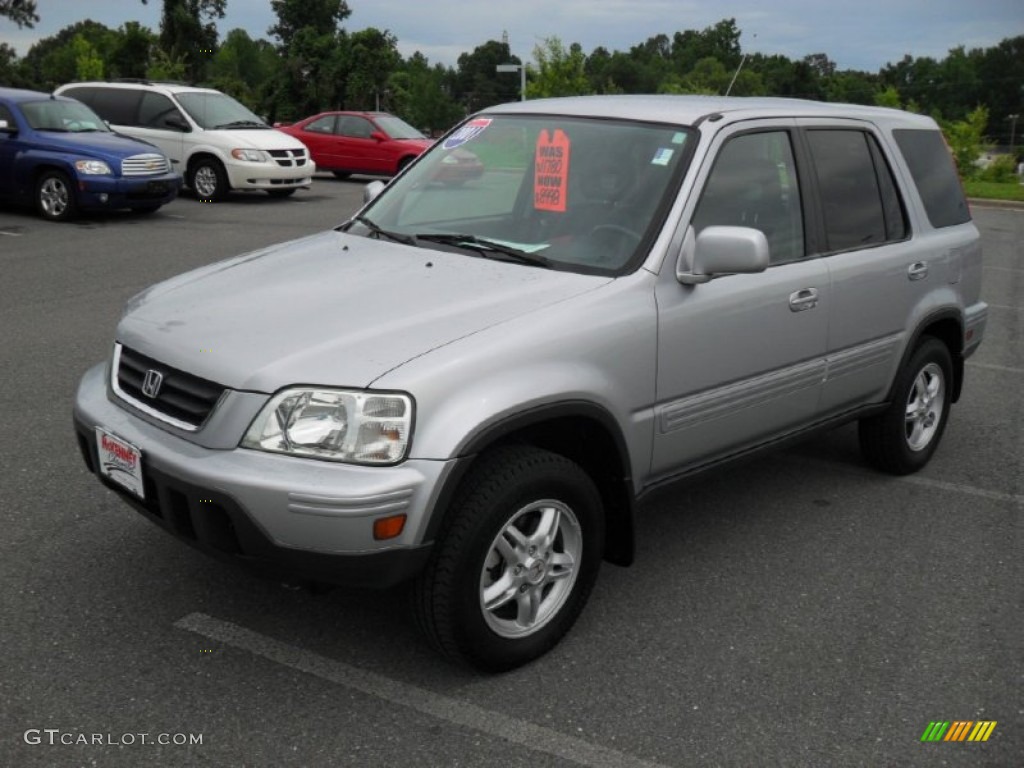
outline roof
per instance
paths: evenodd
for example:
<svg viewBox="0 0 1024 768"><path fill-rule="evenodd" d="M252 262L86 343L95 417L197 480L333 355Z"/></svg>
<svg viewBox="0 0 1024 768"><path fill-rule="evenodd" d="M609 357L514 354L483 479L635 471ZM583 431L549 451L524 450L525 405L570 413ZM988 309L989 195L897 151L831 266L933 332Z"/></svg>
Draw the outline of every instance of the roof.
<svg viewBox="0 0 1024 768"><path fill-rule="evenodd" d="M16 103L50 98L51 94L37 91L30 90L0 87L0 97Z"/></svg>
<svg viewBox="0 0 1024 768"><path fill-rule="evenodd" d="M687 95L610 95L606 96L586 96L531 100L506 104L486 109L486 113L521 114L551 114L600 117L619 116L639 120L694 125L715 114L727 116L734 120L777 117L817 117L850 118L883 122L901 122L908 126L934 128L934 122L928 117L888 108L769 97L730 97Z"/></svg>

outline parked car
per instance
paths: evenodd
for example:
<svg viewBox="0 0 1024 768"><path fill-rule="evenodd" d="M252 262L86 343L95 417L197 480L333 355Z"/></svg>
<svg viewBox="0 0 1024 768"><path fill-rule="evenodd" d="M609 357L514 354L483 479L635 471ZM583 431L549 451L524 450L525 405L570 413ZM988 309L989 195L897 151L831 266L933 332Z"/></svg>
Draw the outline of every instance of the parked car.
<svg viewBox="0 0 1024 768"><path fill-rule="evenodd" d="M184 176L185 182L201 201L213 202L225 199L231 190L262 190L275 197L288 197L298 189L310 187L316 169L305 146L300 142L274 129L233 98L213 89L146 81L84 82L61 86L56 93L78 99L91 107L118 132L150 142L161 149Z"/></svg>
<svg viewBox="0 0 1024 768"><path fill-rule="evenodd" d="M176 198L182 183L182 177L172 171L168 158L150 144L114 134L92 110L77 101L28 90L0 88L0 200L32 204L43 218L58 221L69 221L82 209L130 209L142 213L150 213Z"/></svg>
<svg viewBox="0 0 1024 768"><path fill-rule="evenodd" d="M609 96L528 101L493 107L458 126L391 183L371 182L363 209L336 230L206 267L162 283L132 299L117 327L111 357L84 374L73 415L85 464L148 519L208 553L321 581L384 585L411 579L417 620L437 650L487 670L514 668L552 649L582 611L603 560L625 565L633 561L634 508L655 489L813 432L856 420L866 461L887 473L915 473L933 457L964 384L965 360L981 345L986 323L979 238L940 131L929 117L886 109L779 99ZM489 172L487 185L452 191L431 179L458 149L474 149Z"/></svg>
<svg viewBox="0 0 1024 768"><path fill-rule="evenodd" d="M280 130L302 141L309 149L318 169L331 171L337 178L348 178L352 173L391 176L395 175L434 143L416 129L394 115L376 112L328 112L312 116L293 124L277 126ZM437 180L457 184L480 176L483 171L482 163L470 152L462 151L451 155L450 164L438 169Z"/></svg>

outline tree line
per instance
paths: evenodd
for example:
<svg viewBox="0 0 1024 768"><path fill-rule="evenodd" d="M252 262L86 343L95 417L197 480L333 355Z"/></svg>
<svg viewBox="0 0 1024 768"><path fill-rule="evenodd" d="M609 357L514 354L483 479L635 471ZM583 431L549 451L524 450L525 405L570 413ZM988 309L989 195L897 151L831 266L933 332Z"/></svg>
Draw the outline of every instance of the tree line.
<svg viewBox="0 0 1024 768"><path fill-rule="evenodd" d="M511 53L507 41L489 40L458 57L455 67L432 63L418 51L405 59L399 52L394 34L374 28L348 32L342 24L352 14L346 0L270 0L277 22L266 31L270 39L254 39L243 29L233 29L220 39L216 22L224 17L227 0L164 0L158 32L131 21L114 30L91 20L75 23L36 43L20 59L10 46L0 42L0 84L48 90L72 80L130 78L177 80L212 86L231 94L271 121L290 121L327 109L381 109L396 113L414 125L434 132L448 127L468 113L519 97L519 75L495 72L497 64L525 64ZM785 96L818 100L899 107L932 115L945 125L978 126L990 142L1019 145L1018 120L1024 109L1024 36L1009 38L986 49L953 48L944 59L907 56L874 72L840 68L823 52L797 59L742 50L736 19L728 18L706 28L653 36L625 51L597 47L588 54L577 44L550 37L534 48L532 61L527 63L527 97L620 93L684 93ZM25 27L38 20L34 0L0 0L0 16Z"/></svg>

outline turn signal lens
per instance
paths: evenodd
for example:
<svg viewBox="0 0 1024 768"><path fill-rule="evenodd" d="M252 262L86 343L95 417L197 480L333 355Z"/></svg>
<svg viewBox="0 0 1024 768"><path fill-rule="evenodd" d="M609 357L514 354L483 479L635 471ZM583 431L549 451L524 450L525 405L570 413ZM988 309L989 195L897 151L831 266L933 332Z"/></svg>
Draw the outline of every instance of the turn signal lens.
<svg viewBox="0 0 1024 768"><path fill-rule="evenodd" d="M406 519L406 514L400 514L375 520L373 527L373 535L376 540L383 540L395 538L402 533Z"/></svg>

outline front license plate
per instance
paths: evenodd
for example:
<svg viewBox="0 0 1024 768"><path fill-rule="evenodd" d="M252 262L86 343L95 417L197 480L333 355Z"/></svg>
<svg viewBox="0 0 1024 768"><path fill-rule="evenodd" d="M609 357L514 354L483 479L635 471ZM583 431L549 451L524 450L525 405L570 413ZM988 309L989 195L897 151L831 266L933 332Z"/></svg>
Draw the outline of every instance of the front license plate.
<svg viewBox="0 0 1024 768"><path fill-rule="evenodd" d="M166 194L168 190L167 183L162 181L150 181L148 184L147 192L151 194L158 195Z"/></svg>
<svg viewBox="0 0 1024 768"><path fill-rule="evenodd" d="M100 474L121 486L140 498L144 499L144 488L142 472L142 458L141 451L131 444L97 427L96 432Z"/></svg>

